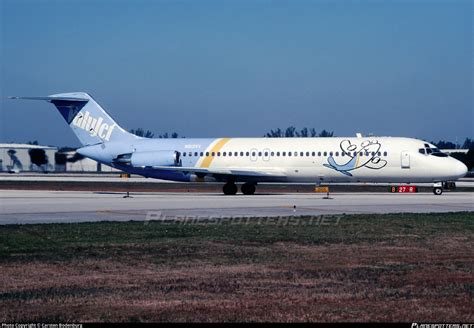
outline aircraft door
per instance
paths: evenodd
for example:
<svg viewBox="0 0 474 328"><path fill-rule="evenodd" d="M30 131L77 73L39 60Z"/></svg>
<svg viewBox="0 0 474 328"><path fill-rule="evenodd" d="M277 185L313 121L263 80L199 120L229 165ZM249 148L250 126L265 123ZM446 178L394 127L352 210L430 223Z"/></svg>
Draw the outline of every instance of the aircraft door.
<svg viewBox="0 0 474 328"><path fill-rule="evenodd" d="M410 167L410 156L408 151L402 151L401 156L401 168L405 169L409 169Z"/></svg>

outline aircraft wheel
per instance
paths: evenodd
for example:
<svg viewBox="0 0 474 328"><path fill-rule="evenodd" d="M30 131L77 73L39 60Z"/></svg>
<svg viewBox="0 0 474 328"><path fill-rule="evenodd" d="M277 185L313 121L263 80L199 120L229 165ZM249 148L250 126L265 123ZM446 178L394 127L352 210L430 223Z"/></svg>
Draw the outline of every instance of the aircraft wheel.
<svg viewBox="0 0 474 328"><path fill-rule="evenodd" d="M253 195L255 193L256 189L256 188L255 184L250 183L246 183L242 185L241 188L242 193L246 195Z"/></svg>
<svg viewBox="0 0 474 328"><path fill-rule="evenodd" d="M234 195L236 194L238 189L236 185L233 183L226 183L223 187L223 191L225 195Z"/></svg>
<svg viewBox="0 0 474 328"><path fill-rule="evenodd" d="M441 195L442 193L443 192L441 187L437 187L433 188L433 193L436 195Z"/></svg>

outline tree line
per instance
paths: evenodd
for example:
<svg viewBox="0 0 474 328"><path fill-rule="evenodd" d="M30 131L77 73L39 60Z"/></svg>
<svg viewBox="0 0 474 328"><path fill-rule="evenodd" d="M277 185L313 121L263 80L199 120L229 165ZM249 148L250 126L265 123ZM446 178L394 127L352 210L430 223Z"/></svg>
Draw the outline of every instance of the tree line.
<svg viewBox="0 0 474 328"><path fill-rule="evenodd" d="M315 128L309 128L305 127L298 131L293 125L283 130L279 128L272 130L263 136L272 138L289 137L334 137L334 132L330 132L324 129L318 134Z"/></svg>
<svg viewBox="0 0 474 328"><path fill-rule="evenodd" d="M141 128L136 128L138 129L133 129L129 130L129 132L138 136L148 138L153 138L156 136L155 135L152 131L148 130L145 131L145 130ZM157 138L166 138L164 139L171 138L178 138L179 136L180 135L176 132L169 133L167 132L163 134L157 136Z"/></svg>
<svg viewBox="0 0 474 328"><path fill-rule="evenodd" d="M283 130L279 128L272 130L264 135L264 137L269 137L273 138L280 137L333 137L335 132L325 130L325 129L318 133L314 128L309 128L305 127L298 131L293 125ZM145 130L142 128L138 128L129 130L129 132L138 136L148 138L154 138L155 134L149 130ZM180 137L178 133L174 132L170 133L166 132L166 133L160 135L156 138L176 138ZM181 138L185 138L183 135Z"/></svg>

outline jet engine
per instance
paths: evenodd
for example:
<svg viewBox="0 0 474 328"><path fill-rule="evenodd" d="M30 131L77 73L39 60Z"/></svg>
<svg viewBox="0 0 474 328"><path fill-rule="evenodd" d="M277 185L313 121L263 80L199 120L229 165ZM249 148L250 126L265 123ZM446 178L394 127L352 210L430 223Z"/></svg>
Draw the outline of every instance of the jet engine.
<svg viewBox="0 0 474 328"><path fill-rule="evenodd" d="M181 166L180 152L171 150L164 150L162 151L136 152L118 155L114 160L114 163L124 165L130 165L134 167L144 167L167 166Z"/></svg>

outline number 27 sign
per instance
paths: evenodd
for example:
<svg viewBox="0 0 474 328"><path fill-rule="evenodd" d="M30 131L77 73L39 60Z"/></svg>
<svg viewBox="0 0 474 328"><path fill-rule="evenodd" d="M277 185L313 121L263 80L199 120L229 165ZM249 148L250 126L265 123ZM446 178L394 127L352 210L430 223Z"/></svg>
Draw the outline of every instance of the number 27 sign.
<svg viewBox="0 0 474 328"><path fill-rule="evenodd" d="M390 190L390 192L395 193L415 193L417 192L417 188L416 186L412 186L403 185L399 186L392 186Z"/></svg>

